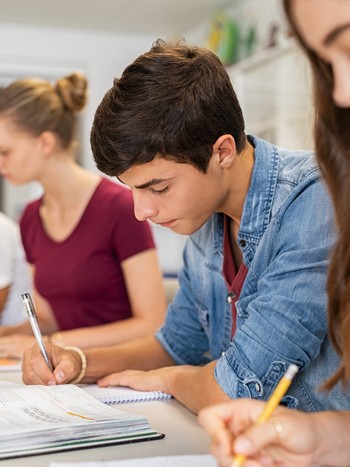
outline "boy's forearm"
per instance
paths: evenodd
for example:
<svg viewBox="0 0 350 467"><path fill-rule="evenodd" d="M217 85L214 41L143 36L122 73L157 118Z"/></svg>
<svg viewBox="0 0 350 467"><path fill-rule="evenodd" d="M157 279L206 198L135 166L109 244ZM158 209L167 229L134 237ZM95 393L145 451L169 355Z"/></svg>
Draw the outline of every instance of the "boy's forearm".
<svg viewBox="0 0 350 467"><path fill-rule="evenodd" d="M215 380L214 373L216 362L213 362L203 367L191 366L181 366L173 367L169 372L169 383L168 391L180 402L190 410L196 414L203 408L216 403L229 401L230 399L224 392Z"/></svg>

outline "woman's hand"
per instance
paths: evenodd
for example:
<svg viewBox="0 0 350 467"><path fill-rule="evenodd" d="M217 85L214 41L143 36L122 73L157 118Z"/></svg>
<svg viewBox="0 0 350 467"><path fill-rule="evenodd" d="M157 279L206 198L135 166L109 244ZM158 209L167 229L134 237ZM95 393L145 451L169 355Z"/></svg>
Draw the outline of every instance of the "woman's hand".
<svg viewBox="0 0 350 467"><path fill-rule="evenodd" d="M311 465L315 460L319 443L316 414L308 414L294 410L278 407L269 421L260 425L255 425L256 420L264 408L264 403L252 400L242 399L216 405L203 409L199 414L199 421L211 436L211 452L217 459L221 467L230 466L235 454L243 454L248 457L242 466L247 467L268 466L299 467L305 467Z"/></svg>
<svg viewBox="0 0 350 467"><path fill-rule="evenodd" d="M15 358L22 359L23 353L26 349L30 348L35 342L35 338L32 336L21 334L13 334L5 337L0 337L0 357L7 358Z"/></svg>
<svg viewBox="0 0 350 467"><path fill-rule="evenodd" d="M22 372L22 376L24 384L35 384L52 385L69 383L77 378L81 371L82 362L78 353L74 351L65 349L61 347L46 343L46 348L48 356L54 369L53 372L50 371L41 353L39 348L36 344L25 351L23 355Z"/></svg>

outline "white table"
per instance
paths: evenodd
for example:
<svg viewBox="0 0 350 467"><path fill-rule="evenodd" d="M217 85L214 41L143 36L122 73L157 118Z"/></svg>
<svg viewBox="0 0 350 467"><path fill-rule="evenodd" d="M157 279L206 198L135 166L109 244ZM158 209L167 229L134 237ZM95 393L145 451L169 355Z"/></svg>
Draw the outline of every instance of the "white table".
<svg viewBox="0 0 350 467"><path fill-rule="evenodd" d="M199 426L196 416L175 400L167 400L163 401L145 402L115 405L116 408L146 416L153 429L165 434L165 439L137 443L71 451L23 458L4 460L0 461L0 467L48 467L50 462L71 462L101 460L113 460L130 458L190 454L207 454L209 450L209 438L205 431ZM0 379L18 383L22 380L20 373L12 373L0 373Z"/></svg>

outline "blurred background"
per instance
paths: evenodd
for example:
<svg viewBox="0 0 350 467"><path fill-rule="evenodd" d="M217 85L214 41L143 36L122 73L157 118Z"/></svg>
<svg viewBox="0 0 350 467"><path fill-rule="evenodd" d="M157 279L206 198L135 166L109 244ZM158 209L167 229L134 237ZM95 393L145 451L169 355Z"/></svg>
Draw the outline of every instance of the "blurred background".
<svg viewBox="0 0 350 467"><path fill-rule="evenodd" d="M90 97L88 105L81 119L79 129L81 145L78 157L81 164L92 171L96 171L90 150L89 135L95 109L115 77L120 75L125 67L139 55L148 50L157 38L170 39L184 38L191 43L209 48L219 56L226 67L242 106L245 115L247 131L282 146L293 148L312 148L310 81L307 66L285 24L280 0L65 0L56 1L48 0L14 0L8 1L0 0L0 87L14 79L31 76L42 77L53 81L75 70L83 71L89 80ZM161 227L153 226L164 275L175 276L182 263L182 249L186 238ZM12 187L0 177L0 209L17 220L25 203L41 195L40 187L33 184L21 187Z"/></svg>

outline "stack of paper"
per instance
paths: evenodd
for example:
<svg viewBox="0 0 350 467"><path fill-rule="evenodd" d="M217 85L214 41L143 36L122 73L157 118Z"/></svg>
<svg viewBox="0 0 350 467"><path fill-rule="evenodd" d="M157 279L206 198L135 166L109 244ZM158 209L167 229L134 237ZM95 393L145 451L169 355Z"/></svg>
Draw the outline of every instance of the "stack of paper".
<svg viewBox="0 0 350 467"><path fill-rule="evenodd" d="M45 386L25 386L0 382L0 459L57 451L143 440L159 439L164 436L152 430L146 418L141 416L124 412L107 406L97 400L75 385Z"/></svg>

